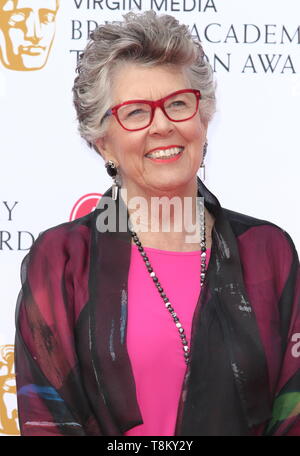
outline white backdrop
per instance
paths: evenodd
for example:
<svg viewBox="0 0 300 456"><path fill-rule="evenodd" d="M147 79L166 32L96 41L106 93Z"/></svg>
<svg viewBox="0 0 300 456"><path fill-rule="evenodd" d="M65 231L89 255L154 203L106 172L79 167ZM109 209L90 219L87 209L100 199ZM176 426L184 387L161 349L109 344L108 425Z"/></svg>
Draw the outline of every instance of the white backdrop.
<svg viewBox="0 0 300 456"><path fill-rule="evenodd" d="M13 352L15 303L20 286L20 262L41 230L69 220L72 209L77 201L86 195L103 193L110 184L101 158L78 137L71 95L77 54L86 44L88 32L98 23L121 19L124 12L153 9L160 13L169 13L189 25L194 35L200 39L214 68L217 84L218 110L208 132L209 147L206 163L206 185L218 198L224 207L276 223L291 235L299 252L300 245L299 212L298 207L300 154L299 127L300 77L300 3L296 0L140 0L101 1L82 0L61 0L56 19L56 32L47 62L43 68L29 71L25 68L6 68L4 60L5 34L1 30L5 14L0 8L0 44L2 48L2 60L0 64L0 130L1 166L0 195L0 267L2 280L0 286L1 317L0 322L0 386L0 404L6 417L0 425L0 435L18 434L14 412L16 408L15 388L12 378L11 356ZM52 0L28 0L28 4L39 4L41 8Z"/></svg>

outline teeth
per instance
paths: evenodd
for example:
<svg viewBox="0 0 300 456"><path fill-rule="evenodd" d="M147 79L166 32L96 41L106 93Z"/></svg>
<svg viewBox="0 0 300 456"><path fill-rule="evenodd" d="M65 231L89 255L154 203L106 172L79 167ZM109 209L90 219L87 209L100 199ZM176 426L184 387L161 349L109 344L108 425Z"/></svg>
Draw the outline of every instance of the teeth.
<svg viewBox="0 0 300 456"><path fill-rule="evenodd" d="M162 158L175 156L182 152L184 148L182 147L174 147L169 149L163 150L157 150L154 152L146 154L146 157L153 158Z"/></svg>

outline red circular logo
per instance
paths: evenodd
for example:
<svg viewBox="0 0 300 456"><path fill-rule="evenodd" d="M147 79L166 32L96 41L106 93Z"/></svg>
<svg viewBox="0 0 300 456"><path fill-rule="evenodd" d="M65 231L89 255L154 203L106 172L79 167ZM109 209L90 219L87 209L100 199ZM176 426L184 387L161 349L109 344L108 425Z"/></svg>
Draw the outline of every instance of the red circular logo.
<svg viewBox="0 0 300 456"><path fill-rule="evenodd" d="M103 194L97 193L91 193L83 196L79 199L77 201L73 207L73 208L70 215L70 219L68 220L72 221L86 215L95 210L96 207L102 195Z"/></svg>

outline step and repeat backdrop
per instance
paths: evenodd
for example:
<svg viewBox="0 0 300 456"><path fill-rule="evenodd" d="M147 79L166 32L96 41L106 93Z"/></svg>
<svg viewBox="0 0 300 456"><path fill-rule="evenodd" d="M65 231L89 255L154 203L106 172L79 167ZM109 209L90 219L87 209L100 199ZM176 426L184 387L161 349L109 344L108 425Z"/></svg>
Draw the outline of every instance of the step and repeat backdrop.
<svg viewBox="0 0 300 456"><path fill-rule="evenodd" d="M300 126L299 117L300 93L300 2L294 0L0 0L0 148L1 152L0 205L0 300L1 307L0 328L0 435L19 435L14 370L14 315L17 296L20 288L20 263L40 232L49 227L81 216L93 210L102 194L111 185L102 158L86 146L78 134L71 93L77 59L93 29L106 21L120 21L125 13L132 10L137 12L152 9L161 14L171 14L188 25L194 37L201 41L215 73L218 101L217 112L209 128L205 183L218 198L224 207L271 221L285 229L292 237L299 253L300 246L299 211Z"/></svg>

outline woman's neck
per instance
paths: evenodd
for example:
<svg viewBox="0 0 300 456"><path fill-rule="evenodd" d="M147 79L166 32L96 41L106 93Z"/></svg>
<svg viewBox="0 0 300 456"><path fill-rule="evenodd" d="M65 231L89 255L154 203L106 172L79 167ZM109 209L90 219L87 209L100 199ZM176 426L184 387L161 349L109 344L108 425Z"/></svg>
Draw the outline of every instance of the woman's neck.
<svg viewBox="0 0 300 456"><path fill-rule="evenodd" d="M158 196L151 195L143 193L139 195L128 192L126 188L122 187L121 191L121 195L127 207L132 225L132 230L136 232L143 246L172 251L194 251L200 249L200 242L201 238L200 233L199 210L197 204L197 182L194 186L179 192L179 191ZM205 209L206 248L211 248L211 233L214 220L210 213Z"/></svg>
<svg viewBox="0 0 300 456"><path fill-rule="evenodd" d="M186 235L185 233L179 232L160 232L156 233L150 232L137 232L138 237L141 242L143 247L149 247L169 251L181 251L183 252L196 251L200 250L200 236L198 242L193 242L187 241L187 237L191 234ZM212 230L214 222L214 219L209 212L205 208L205 218L206 222L205 226L206 238L206 248L210 250L212 243ZM132 241L133 245L135 243Z"/></svg>

